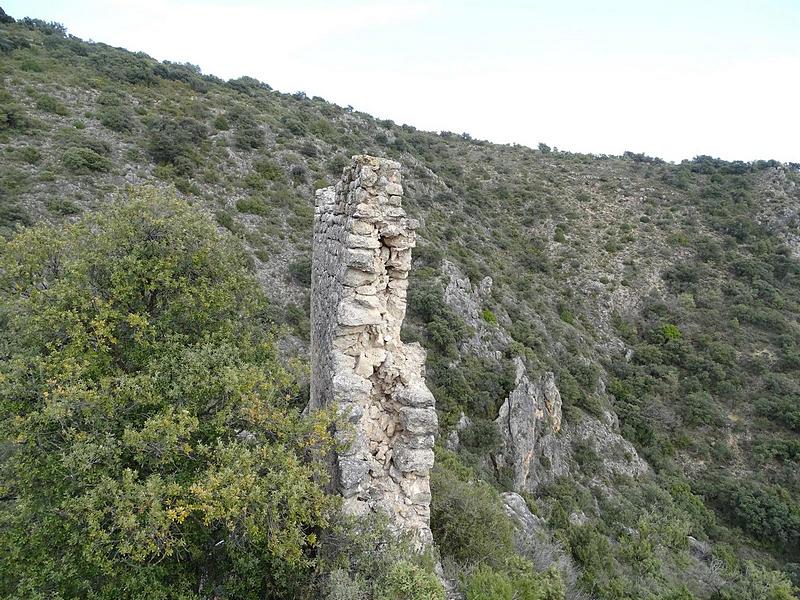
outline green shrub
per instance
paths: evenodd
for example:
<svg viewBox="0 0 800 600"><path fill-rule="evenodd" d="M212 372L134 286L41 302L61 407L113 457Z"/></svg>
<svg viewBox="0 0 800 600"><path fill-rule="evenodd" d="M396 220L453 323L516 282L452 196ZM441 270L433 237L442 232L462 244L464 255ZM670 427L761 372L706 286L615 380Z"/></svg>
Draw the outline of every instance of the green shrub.
<svg viewBox="0 0 800 600"><path fill-rule="evenodd" d="M254 171L262 178L271 181L285 181L285 175L282 168L268 158L262 158L254 161L253 166Z"/></svg>
<svg viewBox="0 0 800 600"><path fill-rule="evenodd" d="M226 131L231 127L227 119L224 114L219 114L214 118L213 123L214 128L220 131Z"/></svg>
<svg viewBox="0 0 800 600"><path fill-rule="evenodd" d="M72 127L68 127L60 130L57 134L57 140L64 148L87 148L102 156L109 156L111 153L111 147L109 143L103 140L88 136Z"/></svg>
<svg viewBox="0 0 800 600"><path fill-rule="evenodd" d="M0 89L0 131L23 131L31 127L31 120L27 115L23 107L14 102L10 94Z"/></svg>
<svg viewBox="0 0 800 600"><path fill-rule="evenodd" d="M155 163L173 165L178 175L190 175L199 162L198 146L206 139L207 133L205 125L191 118L173 119L162 117L149 127L148 142L148 149Z"/></svg>
<svg viewBox="0 0 800 600"><path fill-rule="evenodd" d="M42 154L36 147L30 146L26 146L18 149L14 152L14 158L22 162L33 165L38 164L41 160Z"/></svg>
<svg viewBox="0 0 800 600"><path fill-rule="evenodd" d="M106 106L102 106L99 112L99 119L102 124L112 130L117 132L124 133L133 131L135 127L135 118L133 113L130 108L123 106L110 105Z"/></svg>
<svg viewBox="0 0 800 600"><path fill-rule="evenodd" d="M796 552L800 545L800 501L781 485L760 483L751 480L723 477L715 481L706 483L705 495L722 511L726 518L765 543L781 548L788 552Z"/></svg>
<svg viewBox="0 0 800 600"><path fill-rule="evenodd" d="M237 233L238 229L236 225L232 215L228 212L224 211L219 212L215 213L215 218L218 224L224 227L233 233Z"/></svg>
<svg viewBox="0 0 800 600"><path fill-rule="evenodd" d="M288 116L284 116L281 120L286 130L294 136L302 136L307 133L307 129L305 125L299 120L295 118Z"/></svg>
<svg viewBox="0 0 800 600"><path fill-rule="evenodd" d="M185 203L144 190L76 224L59 227L40 225L16 235L0 254L0 290L4 321L0 337L5 356L0 366L0 428L2 432L4 491L16 500L0 504L4 561L0 582L1 597L196 598L198 589L209 589L222 598L305 598L320 529L325 527L338 502L321 490L328 474L322 459L330 449L329 421L323 413L307 420L299 412L300 389L278 355L265 320L267 303L246 265L244 250L220 233L204 213Z"/></svg>
<svg viewBox="0 0 800 600"><path fill-rule="evenodd" d="M318 572L325 578L325 589L328 600L335 598L364 600L437 599L444 598L441 584L435 575L433 557L428 554L420 554L413 549L411 538L400 536L389 530L387 516L374 514L363 517L339 515L323 534L317 561Z"/></svg>
<svg viewBox="0 0 800 600"><path fill-rule="evenodd" d="M13 201L9 199L0 190L0 235L7 235L17 224L22 225L26 225L31 223L31 219L27 212L17 201Z"/></svg>
<svg viewBox="0 0 800 600"><path fill-rule="evenodd" d="M256 115L248 108L243 105L236 104L226 113L226 118L234 127L233 137L235 146L240 149L247 150L263 147L264 143L264 134L259 125Z"/></svg>
<svg viewBox="0 0 800 600"><path fill-rule="evenodd" d="M335 154L331 159L327 161L326 166L327 171L333 175L339 177L344 169L349 163L347 157L342 154Z"/></svg>
<svg viewBox="0 0 800 600"><path fill-rule="evenodd" d="M506 558L514 553L513 542L513 525L506 514L499 494L488 484L478 479L470 470L461 464L455 454L444 449L436 448L436 460L431 475L431 528L443 555L451 557L462 563L502 564Z"/></svg>
<svg viewBox="0 0 800 600"><path fill-rule="evenodd" d="M31 58L24 58L20 65L20 69L25 72L40 73L44 72L45 70L42 64Z"/></svg>
<svg viewBox="0 0 800 600"><path fill-rule="evenodd" d="M113 165L109 159L88 148L78 147L72 147L65 150L62 156L62 162L67 169L72 172L78 174L86 174L92 172L106 172L110 171Z"/></svg>
<svg viewBox="0 0 800 600"><path fill-rule="evenodd" d="M482 317L485 321L491 325L497 325L497 320L495 314L489 309L484 309L482 312Z"/></svg>
<svg viewBox="0 0 800 600"><path fill-rule="evenodd" d="M266 199L259 197L250 197L237 200L236 205L237 210L242 213L258 215L264 217L269 216L272 210Z"/></svg>
<svg viewBox="0 0 800 600"><path fill-rule="evenodd" d="M310 334L310 317L309 308L300 306L295 303L288 303L285 308L285 322L293 327L298 336L306 340Z"/></svg>
<svg viewBox="0 0 800 600"><path fill-rule="evenodd" d="M662 338L667 341L672 340L679 340L683 337L681 332L679 328L673 324L668 323L661 326L659 332Z"/></svg>
<svg viewBox="0 0 800 600"><path fill-rule="evenodd" d="M484 455L497 449L501 442L501 438L499 430L495 422L489 419L476 417L469 426L459 433L459 439L461 444L470 450L479 454Z"/></svg>
<svg viewBox="0 0 800 600"><path fill-rule="evenodd" d="M575 318L572 312L568 309L562 308L559 313L559 318L564 322L571 325L575 326Z"/></svg>
<svg viewBox="0 0 800 600"><path fill-rule="evenodd" d="M465 586L465 600L514 600L514 590L509 576L504 573L496 571L489 567L480 565L468 579Z"/></svg>
<svg viewBox="0 0 800 600"><path fill-rule="evenodd" d="M329 574L325 586L325 600L369 600L370 595L368 583L362 578L357 575L352 576L346 571L342 569L336 569Z"/></svg>
<svg viewBox="0 0 800 600"><path fill-rule="evenodd" d="M310 287L311 283L311 258L306 256L307 257L301 257L289 263L288 269L291 277L295 282L304 287Z"/></svg>
<svg viewBox="0 0 800 600"><path fill-rule="evenodd" d="M66 106L54 97L47 95L38 95L35 102L37 108L44 111L61 116L65 116L69 114L69 112Z"/></svg>
<svg viewBox="0 0 800 600"><path fill-rule="evenodd" d="M444 354L455 356L458 350L457 345L465 336L467 332L466 324L443 300L444 291L439 283L435 281L420 281L414 286L410 287L408 294L409 312L414 316L422 320L425 325L424 329L427 340L435 349Z"/></svg>
<svg viewBox="0 0 800 600"><path fill-rule="evenodd" d="M444 587L435 575L406 560L402 560L393 564L383 578L378 582L374 600L445 600Z"/></svg>
<svg viewBox="0 0 800 600"><path fill-rule="evenodd" d="M464 586L465 600L563 600L565 595L565 589L559 573L553 568L541 573L535 573L529 565L524 564L524 561L516 560L507 571L498 571L484 565L478 567L467 579Z"/></svg>
<svg viewBox="0 0 800 600"><path fill-rule="evenodd" d="M72 215L80 212L80 208L75 203L68 199L64 198L49 198L44 201L45 206L50 212L61 215Z"/></svg>

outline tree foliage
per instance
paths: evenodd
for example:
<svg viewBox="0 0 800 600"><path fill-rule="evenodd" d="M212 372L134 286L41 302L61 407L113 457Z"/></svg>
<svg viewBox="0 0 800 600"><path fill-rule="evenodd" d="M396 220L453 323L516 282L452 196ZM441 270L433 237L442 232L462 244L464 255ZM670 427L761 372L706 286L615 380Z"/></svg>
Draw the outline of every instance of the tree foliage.
<svg viewBox="0 0 800 600"><path fill-rule="evenodd" d="M302 419L295 404L298 387L278 358L269 332L268 309L238 246L218 233L208 217L183 202L143 190L89 219L62 228L42 225L23 231L2 247L0 291L2 295L2 361L0 365L0 431L2 435L2 503L0 507L0 543L6 552L0 577L0 595L15 598L144 598L266 598L299 595L317 542L317 530L327 524L336 502L321 490L326 476L320 456L330 447L326 415Z"/></svg>

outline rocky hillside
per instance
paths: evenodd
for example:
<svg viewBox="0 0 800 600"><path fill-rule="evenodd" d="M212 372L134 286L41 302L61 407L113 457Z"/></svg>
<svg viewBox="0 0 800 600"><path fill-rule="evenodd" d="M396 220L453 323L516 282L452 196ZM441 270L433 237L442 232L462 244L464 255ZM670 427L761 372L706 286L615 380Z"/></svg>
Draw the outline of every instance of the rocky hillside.
<svg viewBox="0 0 800 600"><path fill-rule="evenodd" d="M4 237L33 222L71 220L125 194L128 185L173 188L246 244L258 279L272 300L273 319L286 326L285 353L307 356L313 190L335 183L351 154L392 157L404 166L405 210L420 222L403 340L420 342L428 349L427 376L437 402L441 429L437 460L451 470L433 475L433 538L457 529L456 474L480 478L502 495L510 515L522 523L519 538L542 569L555 562L565 575L572 598L755 598L781 577L800 577L800 165L764 161L734 164L703 156L677 165L639 154L601 156L492 144L463 134L422 132L299 93L283 94L252 78L222 81L189 64L160 63L147 56L73 38L57 25L29 19L0 25L0 231ZM475 559L442 541L443 565Z"/></svg>

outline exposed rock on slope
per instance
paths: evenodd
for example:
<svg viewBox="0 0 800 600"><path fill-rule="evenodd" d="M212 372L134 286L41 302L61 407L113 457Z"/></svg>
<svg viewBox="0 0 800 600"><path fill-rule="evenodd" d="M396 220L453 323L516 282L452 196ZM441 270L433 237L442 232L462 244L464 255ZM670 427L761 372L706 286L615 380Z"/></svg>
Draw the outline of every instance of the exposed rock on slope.
<svg viewBox="0 0 800 600"><path fill-rule="evenodd" d="M521 358L515 358L516 372L515 388L500 408L499 415L495 422L501 434L502 444L500 451L492 455L497 469L508 467L512 469L514 489L526 490L541 437L548 433L558 433L561 428L561 396L556 387L553 372L547 372L535 383L528 377L524 363Z"/></svg>
<svg viewBox="0 0 800 600"><path fill-rule="evenodd" d="M599 456L599 472L607 476L616 474L636 477L648 471L647 465L638 455L634 447L618 433L614 413L607 412L603 420L587 417L576 423L568 423L562 429L561 397L552 372L546 372L536 381L531 382L522 359L516 358L517 369L515 387L500 408L496 422L501 438L500 450L491 456L496 470L509 469L514 489L520 491L534 491L542 484L570 474L574 463L573 448L574 444L584 444Z"/></svg>
<svg viewBox="0 0 800 600"><path fill-rule="evenodd" d="M501 328L489 326L482 315L483 308L491 296L493 282L491 277L484 277L476 287L472 285L469 278L461 272L455 264L447 260L442 260L441 271L447 282L444 294L444 300L465 322L473 331L472 336L462 343L462 351L474 353L499 360L502 356L502 351L513 339Z"/></svg>

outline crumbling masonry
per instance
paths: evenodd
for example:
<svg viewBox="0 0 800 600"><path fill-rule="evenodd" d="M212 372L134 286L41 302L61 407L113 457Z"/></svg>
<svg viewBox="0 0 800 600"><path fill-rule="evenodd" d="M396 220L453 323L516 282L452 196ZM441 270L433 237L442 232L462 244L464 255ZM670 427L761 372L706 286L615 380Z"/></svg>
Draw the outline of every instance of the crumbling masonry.
<svg viewBox="0 0 800 600"><path fill-rule="evenodd" d="M403 344L399 334L406 310L406 292L417 223L407 217L401 206L403 192L399 163L364 155L354 157L337 186L316 191L311 300L312 346L311 410L335 403L350 424L337 430L337 438L349 445L335 457L335 484L343 497L345 512L358 515L384 512L396 530L411 533L422 547L431 543L429 474L434 458L432 449L438 426L433 396L424 383L425 350L418 344Z"/></svg>

